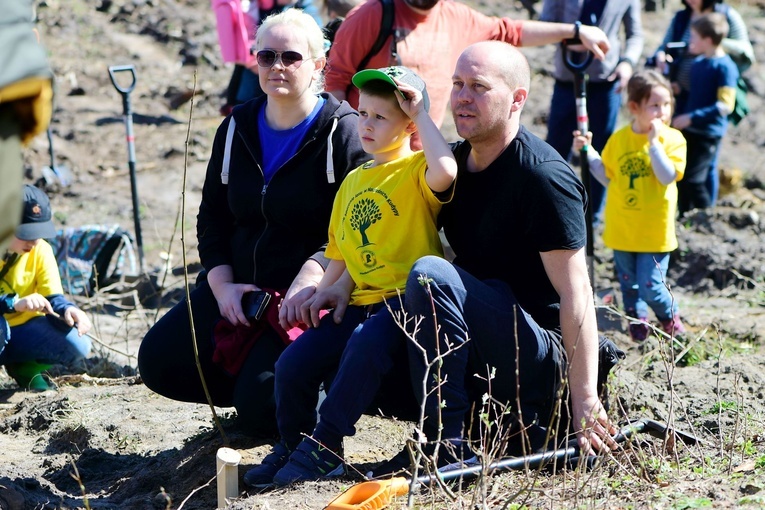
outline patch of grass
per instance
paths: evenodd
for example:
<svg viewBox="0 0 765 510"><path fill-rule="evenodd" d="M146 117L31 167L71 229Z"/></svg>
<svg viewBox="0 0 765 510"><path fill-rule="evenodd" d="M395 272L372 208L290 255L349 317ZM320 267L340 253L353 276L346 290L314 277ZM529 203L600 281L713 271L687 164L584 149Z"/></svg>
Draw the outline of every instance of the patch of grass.
<svg viewBox="0 0 765 510"><path fill-rule="evenodd" d="M757 449L752 440L748 439L744 441L741 447L742 454L748 456L753 456L757 453Z"/></svg>
<svg viewBox="0 0 765 510"><path fill-rule="evenodd" d="M717 414L722 411L734 411L738 410L738 406L737 402L729 400L721 401L715 403L712 407L706 414Z"/></svg>
<svg viewBox="0 0 765 510"><path fill-rule="evenodd" d="M675 510L684 510L702 508L707 508L712 506L712 502L709 498L701 497L694 498L688 497L683 496L673 503L671 508Z"/></svg>
<svg viewBox="0 0 765 510"><path fill-rule="evenodd" d="M765 507L765 496L757 495L753 495L747 496L741 498L737 501L737 505L742 506L746 505L748 506L750 505L756 508L761 508Z"/></svg>

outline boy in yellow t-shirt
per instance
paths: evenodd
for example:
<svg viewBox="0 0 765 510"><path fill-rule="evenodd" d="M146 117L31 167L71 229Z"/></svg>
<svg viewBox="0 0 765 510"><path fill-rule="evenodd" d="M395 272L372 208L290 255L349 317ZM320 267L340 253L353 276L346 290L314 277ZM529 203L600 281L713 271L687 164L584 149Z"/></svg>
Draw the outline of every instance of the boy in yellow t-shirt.
<svg viewBox="0 0 765 510"><path fill-rule="evenodd" d="M686 142L681 132L669 126L672 113L672 95L670 83L659 73L653 70L637 72L628 82L628 107L634 118L633 122L614 133L609 139L601 156L590 147L587 152L592 175L607 187L604 234L604 244L614 250L614 260L627 314L637 320L629 326L630 335L635 340L645 340L650 330L647 321L649 306L653 311L667 334L677 334L685 331L678 312L678 306L665 285L670 252L678 247L675 231L675 222L678 194L676 182L683 178L686 162ZM573 148L577 152L592 137L590 132L586 138L576 130Z"/></svg>
<svg viewBox="0 0 765 510"><path fill-rule="evenodd" d="M23 207L22 218L7 251L0 260L0 363L22 388L41 390L48 389L48 384L40 373L55 363L69 364L87 356L91 347L91 340L86 334L92 326L86 314L65 298L56 260L51 247L44 239L55 237L56 231L51 219L50 201L44 192L30 185L25 185L23 191Z"/></svg>
<svg viewBox="0 0 765 510"><path fill-rule="evenodd" d="M452 152L428 114L429 100L424 82L412 71L402 66L360 71L352 80L360 90L358 130L362 146L374 159L351 172L343 182L335 198L330 224L326 256L331 260L314 296L303 305L303 321L312 327L285 350L276 363L275 392L280 440L262 463L245 474L245 484L256 487L287 484L343 474L342 437L355 434L354 424L375 398L382 377L393 368L396 354L406 349L406 338L390 310L400 311L408 274L415 261L424 255L443 255L435 221L442 203L449 200L458 168ZM317 396L320 384L335 370L337 374L320 409L321 421L316 421ZM410 149L410 136L418 131L425 150L414 152ZM319 310L329 307L335 310L319 320Z"/></svg>

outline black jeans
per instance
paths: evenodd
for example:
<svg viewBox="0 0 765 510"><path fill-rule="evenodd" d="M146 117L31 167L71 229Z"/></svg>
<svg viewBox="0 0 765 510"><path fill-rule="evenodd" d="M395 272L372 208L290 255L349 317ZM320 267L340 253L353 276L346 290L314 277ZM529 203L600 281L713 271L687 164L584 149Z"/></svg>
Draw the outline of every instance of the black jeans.
<svg viewBox="0 0 765 510"><path fill-rule="evenodd" d="M205 280L191 294L192 309L200 361L208 389L215 406L236 408L241 425L253 436L276 435L274 384L274 366L285 346L276 332L272 330L266 331L254 345L238 375L234 378L212 361L214 346L212 334L214 326L221 318L216 301L209 286ZM195 361L186 300L182 300L153 326L143 340L139 350L138 361L139 372L146 386L156 393L172 399L186 402L207 403Z"/></svg>

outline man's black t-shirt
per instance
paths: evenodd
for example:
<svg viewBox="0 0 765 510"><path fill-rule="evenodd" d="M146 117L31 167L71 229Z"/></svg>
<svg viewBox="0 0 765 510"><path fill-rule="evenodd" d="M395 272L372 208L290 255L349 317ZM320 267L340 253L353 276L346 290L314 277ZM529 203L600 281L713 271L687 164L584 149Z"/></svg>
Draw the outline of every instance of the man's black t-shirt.
<svg viewBox="0 0 765 510"><path fill-rule="evenodd" d="M499 279L508 283L520 305L541 326L547 329L559 329L560 299L545 272L539 253L555 250L578 250L584 246L586 239L585 216L586 195L581 181L551 146L521 127L516 137L499 157L483 171L473 174L466 170L470 144L465 141L454 144L453 149L459 168L453 200L443 207L439 217L447 238L456 255L454 263L480 280Z"/></svg>

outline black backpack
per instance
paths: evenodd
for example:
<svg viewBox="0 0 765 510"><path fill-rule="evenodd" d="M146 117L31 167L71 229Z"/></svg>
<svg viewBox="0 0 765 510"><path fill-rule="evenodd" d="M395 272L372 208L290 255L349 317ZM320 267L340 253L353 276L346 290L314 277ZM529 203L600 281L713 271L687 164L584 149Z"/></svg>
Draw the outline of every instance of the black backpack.
<svg viewBox="0 0 765 510"><path fill-rule="evenodd" d="M72 295L90 295L125 275L137 275L136 257L132 239L129 233L117 225L86 225L78 228L67 228L59 231L55 239L49 240L53 248L57 261L64 291Z"/></svg>
<svg viewBox="0 0 765 510"><path fill-rule="evenodd" d="M382 11L381 26L376 40L367 54L357 67L357 71L365 69L372 57L373 57L381 51L388 37L394 33L393 26L395 13L393 0L378 0L382 5ZM325 37L330 41L330 49L327 53L328 57L331 50L331 46L334 42L335 35L345 18L335 18L326 24L324 28ZM396 41L394 36L392 44L394 54Z"/></svg>

